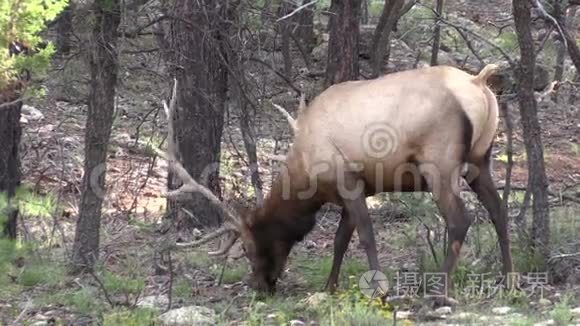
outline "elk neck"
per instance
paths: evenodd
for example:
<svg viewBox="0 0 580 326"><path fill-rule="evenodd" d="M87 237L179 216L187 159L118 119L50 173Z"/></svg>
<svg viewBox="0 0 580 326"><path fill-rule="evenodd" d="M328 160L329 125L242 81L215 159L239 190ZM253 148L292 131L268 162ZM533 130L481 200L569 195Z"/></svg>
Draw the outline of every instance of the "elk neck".
<svg viewBox="0 0 580 326"><path fill-rule="evenodd" d="M279 177L273 182L271 190L264 202L263 206L259 208L254 218L254 226L263 229L273 237L279 239L284 238L289 241L301 241L305 235L311 231L314 226L316 212L319 210L323 203L318 194L310 196L299 196L303 188L304 190L304 179L294 173L293 177L291 173L289 178Z"/></svg>

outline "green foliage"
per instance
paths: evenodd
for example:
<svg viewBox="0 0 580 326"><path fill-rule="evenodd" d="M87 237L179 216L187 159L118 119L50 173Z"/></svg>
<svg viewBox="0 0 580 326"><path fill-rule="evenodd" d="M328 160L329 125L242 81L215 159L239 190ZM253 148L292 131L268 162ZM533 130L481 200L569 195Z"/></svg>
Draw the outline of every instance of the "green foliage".
<svg viewBox="0 0 580 326"><path fill-rule="evenodd" d="M379 17L383 14L382 13L384 6L384 2L380 1L369 1L368 8L369 12L369 16L374 17Z"/></svg>
<svg viewBox="0 0 580 326"><path fill-rule="evenodd" d="M332 258L330 257L319 258L315 259L306 257L298 259L296 270L302 274L305 282L307 283L309 288L313 290L321 290L325 285L332 266ZM349 276L352 276L357 279L368 270L368 266L366 262L354 259L345 259L341 267L340 279L339 282L342 287L349 287L349 283L353 283Z"/></svg>
<svg viewBox="0 0 580 326"><path fill-rule="evenodd" d="M190 281L185 278L179 278L174 281L173 288L173 294L175 297L182 298L186 298L191 297L193 293L191 281Z"/></svg>
<svg viewBox="0 0 580 326"><path fill-rule="evenodd" d="M148 309L140 308L141 309L130 310L122 309L111 312L104 315L103 322L103 326L115 326L119 325L130 326L147 326L158 325L158 322L156 318L156 311L152 309Z"/></svg>
<svg viewBox="0 0 580 326"><path fill-rule="evenodd" d="M569 325L572 320L574 316L571 305L570 304L571 296L567 295L562 297L561 301L554 306L554 309L550 313L551 317L556 323L556 325Z"/></svg>
<svg viewBox="0 0 580 326"><path fill-rule="evenodd" d="M319 308L319 313L321 317L320 324L323 325L387 325L392 323L392 318L394 307L388 304L383 304L380 298L372 299L362 294L358 288L358 285L354 284L346 291L341 292L336 296L331 298L326 304Z"/></svg>
<svg viewBox="0 0 580 326"><path fill-rule="evenodd" d="M39 34L45 27L46 23L55 19L58 15L68 4L67 0L4 0L0 2L0 37L0 90L8 85L18 74L23 67L34 73L41 73L48 66L49 60L54 51L54 47L50 43L47 47L28 57L24 56L18 56L10 57L8 49L12 41L17 41L22 43L33 49L37 49L38 44L43 40Z"/></svg>
<svg viewBox="0 0 580 326"><path fill-rule="evenodd" d="M100 301L96 288L88 287L84 287L77 290L67 290L49 294L41 299L39 303L43 305L53 304L54 305L63 305L68 307L74 312L83 315L97 315L107 308L106 303Z"/></svg>
<svg viewBox="0 0 580 326"><path fill-rule="evenodd" d="M145 281L142 279L134 275L132 276L125 276L112 273L112 272L107 271L103 273L103 284L105 288L109 293L114 294L119 294L123 295L127 298L138 295L142 292L145 286Z"/></svg>
<svg viewBox="0 0 580 326"><path fill-rule="evenodd" d="M30 287L42 284L52 286L63 282L66 276L66 272L62 264L46 261L39 261L30 265L26 265L21 272L18 278L18 283L26 287Z"/></svg>
<svg viewBox="0 0 580 326"><path fill-rule="evenodd" d="M21 214L27 216L31 216L49 218L55 215L58 215L58 211L59 207L57 198L51 194L41 195L32 191L31 189L24 187L17 188L15 199L18 203L19 209Z"/></svg>
<svg viewBox="0 0 580 326"><path fill-rule="evenodd" d="M515 32L505 31L503 33L494 39L494 43L507 52L512 51L516 48L517 48L518 44L517 36Z"/></svg>

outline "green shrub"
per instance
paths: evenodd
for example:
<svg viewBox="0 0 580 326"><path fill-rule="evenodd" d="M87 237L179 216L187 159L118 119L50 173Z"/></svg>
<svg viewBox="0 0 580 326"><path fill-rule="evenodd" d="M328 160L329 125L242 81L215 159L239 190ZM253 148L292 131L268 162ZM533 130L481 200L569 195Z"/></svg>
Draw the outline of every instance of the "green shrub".
<svg viewBox="0 0 580 326"><path fill-rule="evenodd" d="M54 20L58 15L67 5L68 0L53 0L49 1L41 0L6 0L0 2L0 42L0 91L11 84L17 77L24 67L33 73L41 73L48 67L51 57L54 52L54 47L50 43L43 49L38 49L37 46L42 40L39 34L45 27L47 23ZM15 41L21 42L37 52L29 56L9 56L9 50L10 44Z"/></svg>

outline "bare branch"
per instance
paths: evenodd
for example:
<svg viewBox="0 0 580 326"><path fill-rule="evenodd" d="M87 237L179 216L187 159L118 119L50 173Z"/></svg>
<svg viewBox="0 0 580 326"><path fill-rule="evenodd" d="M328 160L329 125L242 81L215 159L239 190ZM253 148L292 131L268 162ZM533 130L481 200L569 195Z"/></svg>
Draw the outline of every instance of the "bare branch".
<svg viewBox="0 0 580 326"><path fill-rule="evenodd" d="M554 92L555 87L558 83L558 81L553 81L543 90L540 92L534 92L535 97L537 102L542 102L545 97L549 95Z"/></svg>
<svg viewBox="0 0 580 326"><path fill-rule="evenodd" d="M20 103L24 99L20 98L13 101L9 102L8 102L1 104L0 105L0 110L14 105Z"/></svg>
<svg viewBox="0 0 580 326"><path fill-rule="evenodd" d="M532 5L540 14L545 20L547 20L557 28L558 32L560 35L565 48L568 48L568 45L565 34L563 30L563 29L559 23L553 16L548 13L540 2L539 0L530 0L532 4Z"/></svg>
<svg viewBox="0 0 580 326"><path fill-rule="evenodd" d="M279 22L288 18L294 15L300 11L308 7L309 6L316 4L318 1L319 0L315 0L300 6L290 13L276 20L278 21L275 22Z"/></svg>

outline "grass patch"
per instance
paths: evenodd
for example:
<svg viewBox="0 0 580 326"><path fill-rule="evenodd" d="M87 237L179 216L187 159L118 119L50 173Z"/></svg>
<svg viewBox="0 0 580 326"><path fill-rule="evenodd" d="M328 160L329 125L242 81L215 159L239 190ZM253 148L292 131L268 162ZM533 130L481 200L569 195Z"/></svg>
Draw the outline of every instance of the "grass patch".
<svg viewBox="0 0 580 326"><path fill-rule="evenodd" d="M214 270L214 274L216 278L222 277L222 283L235 283L241 281L247 273L247 269L245 265L241 265L232 266L226 265L222 275L222 266L215 266Z"/></svg>
<svg viewBox="0 0 580 326"><path fill-rule="evenodd" d="M141 326L158 325L159 323L156 318L157 313L154 309L140 308L132 310L128 310L124 309L118 310L105 314L103 320L103 326L115 326L119 325L128 326Z"/></svg>
<svg viewBox="0 0 580 326"><path fill-rule="evenodd" d="M314 258L302 257L297 260L295 270L303 275L304 280L310 289L315 290L321 290L325 285L331 270L332 264L332 257ZM345 259L341 267L339 283L341 287L350 287L350 276L354 276L357 281L359 277L368 270L368 263L354 259Z"/></svg>
<svg viewBox="0 0 580 326"><path fill-rule="evenodd" d="M41 284L51 286L57 285L63 283L66 277L66 272L64 266L53 262L43 261L39 261L25 266L18 277L17 282L23 286L28 287L36 286Z"/></svg>
<svg viewBox="0 0 580 326"><path fill-rule="evenodd" d="M555 305L553 310L550 313L551 318L555 321L556 325L569 325L573 318L574 318L574 314L572 312L572 308L569 303L571 297L565 296L560 302Z"/></svg>
<svg viewBox="0 0 580 326"><path fill-rule="evenodd" d="M106 271L102 275L103 280L103 284L108 293L112 295L119 295L124 297L127 304L131 304L136 297L140 295L145 287L145 283L144 279L140 277L135 275L127 276L116 274Z"/></svg>
<svg viewBox="0 0 580 326"><path fill-rule="evenodd" d="M83 315L98 316L110 306L100 300L98 294L98 290L95 288L87 287L71 291L69 290L53 293L41 298L39 303L43 305L62 305L70 308L75 313Z"/></svg>
<svg viewBox="0 0 580 326"><path fill-rule="evenodd" d="M192 285L190 281L184 278L179 278L174 282L172 291L173 295L174 295L179 298L187 298L191 297L193 293L192 289Z"/></svg>

